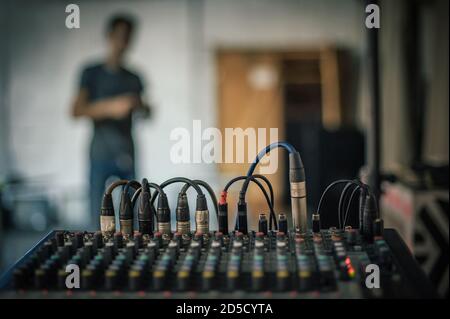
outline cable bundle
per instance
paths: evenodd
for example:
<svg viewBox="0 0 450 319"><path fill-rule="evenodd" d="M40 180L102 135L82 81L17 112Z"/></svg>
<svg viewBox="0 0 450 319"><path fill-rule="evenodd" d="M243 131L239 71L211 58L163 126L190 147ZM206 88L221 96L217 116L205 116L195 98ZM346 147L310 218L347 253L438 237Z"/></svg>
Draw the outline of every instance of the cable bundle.
<svg viewBox="0 0 450 319"><path fill-rule="evenodd" d="M206 189L210 196L216 211L216 215L218 215L217 204L217 200L211 187L206 182L199 180L193 180L182 177L176 177L168 180L159 185L155 183L150 183L144 178L141 183L134 180L120 180L113 183L106 189L102 202L100 214L100 226L103 234L110 236L115 232L115 214L112 197L112 193L115 188L119 186L124 186L122 191L119 214L120 224L120 230L124 235L133 236L133 230L134 220L133 220L135 204L139 200L138 213L138 217L139 233L152 235L155 229L162 234L171 234L171 213L167 197L163 188L175 183L183 183L185 184L179 194L176 211L177 232L182 234L190 232L190 215L186 193L189 187L193 187L197 193L195 218L196 224L196 231L200 233L209 233L209 213L206 198L200 186ZM153 205L157 198L158 200L156 209ZM130 189L135 189L131 196ZM156 191L152 194L150 189L154 189ZM156 216L156 223L153 221Z"/></svg>

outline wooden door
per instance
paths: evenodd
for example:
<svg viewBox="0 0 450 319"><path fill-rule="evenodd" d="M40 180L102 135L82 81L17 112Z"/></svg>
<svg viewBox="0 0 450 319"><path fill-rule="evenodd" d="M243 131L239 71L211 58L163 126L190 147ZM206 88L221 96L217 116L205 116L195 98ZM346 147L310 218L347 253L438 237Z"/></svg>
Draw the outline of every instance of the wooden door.
<svg viewBox="0 0 450 319"><path fill-rule="evenodd" d="M315 112L318 117L319 125L326 129L335 129L340 127L345 119L342 107L342 100L338 53L335 48L326 47L316 50L253 50L237 49L219 50L217 56L217 74L218 122L223 134L226 128L266 128L267 132L266 141L269 141L268 132L270 128L278 128L278 140L284 140L287 134L288 124L293 121L301 122L309 119L308 105L318 105ZM290 214L288 202L283 200L283 194L288 192L288 175L285 170L286 156L285 151L276 152L278 159L278 168L275 173L267 176L271 180L275 193L275 209L277 213L282 212ZM253 184L246 196L249 210L249 227L256 229L258 214L262 212L268 214L267 206L262 195L256 186ZM286 89L293 85L299 87L317 87L318 94L313 95L315 101L308 101L292 109L285 97ZM221 163L219 167L224 183L235 176L246 174L250 163ZM230 223L236 212L236 201L240 184L231 189L229 202L230 212ZM309 180L309 185L318 189L317 182ZM299 135L300 128L296 127L295 135ZM291 140L295 142L295 136L290 136ZM313 144L320 142L308 141ZM245 145L246 151L249 145Z"/></svg>
<svg viewBox="0 0 450 319"><path fill-rule="evenodd" d="M265 128L267 145L270 140L269 132L270 128L278 128L278 140L284 140L284 120L280 84L281 75L280 73L281 67L279 55L274 53L243 51L220 51L217 56L218 87L217 91L218 101L218 123L223 133L226 128L254 128L257 133L257 128ZM249 227L256 229L258 214L262 212L268 214L268 209L262 194L255 184L251 186L247 194L247 199L249 215ZM224 179L228 180L238 175L245 175L253 158L249 159L247 153L249 145L245 144L246 163L224 163L220 165L220 171ZM282 186L283 164L283 157L278 156L278 168L274 174L267 175L274 186L276 202L280 203ZM229 205L230 209L230 215L234 216L236 209L236 200L241 183L234 186L230 193Z"/></svg>

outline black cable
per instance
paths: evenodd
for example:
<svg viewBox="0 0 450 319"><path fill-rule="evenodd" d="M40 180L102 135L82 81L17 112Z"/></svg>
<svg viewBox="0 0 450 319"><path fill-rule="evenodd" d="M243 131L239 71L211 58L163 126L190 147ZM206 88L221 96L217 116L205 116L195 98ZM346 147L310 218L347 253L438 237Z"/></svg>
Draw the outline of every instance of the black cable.
<svg viewBox="0 0 450 319"><path fill-rule="evenodd" d="M342 191L339 199L338 208L338 218L339 228L342 228L342 222L344 211L344 207L346 200L347 202L348 197L347 196L349 190L350 192L351 187L355 187L359 188L362 184L357 180L352 181L354 182L350 182L346 184Z"/></svg>
<svg viewBox="0 0 450 319"><path fill-rule="evenodd" d="M128 183L128 180L117 180L110 184L107 188L102 198L101 206L100 211L100 228L103 234L111 234L115 232L115 218L116 214L114 209L114 205L112 197L112 193L114 189L118 186L124 185Z"/></svg>
<svg viewBox="0 0 450 319"><path fill-rule="evenodd" d="M118 186L124 185L128 183L128 180L117 180L109 185L105 192L105 194L109 194L108 195L112 194L113 190Z"/></svg>
<svg viewBox="0 0 450 319"><path fill-rule="evenodd" d="M234 178L228 182L224 189L225 192L227 192L229 187L231 187L231 185L237 181L242 180L247 180L248 178L258 186L263 193L269 207L270 212L269 227L271 230L272 228L272 221L277 231L278 227L274 210L273 205L266 190L263 186L256 178L253 174L249 177L245 176L239 176ZM257 176L261 176L263 175L259 175Z"/></svg>
<svg viewBox="0 0 450 319"><path fill-rule="evenodd" d="M345 214L343 217L343 227L345 227L349 213L350 207L355 195L358 190L365 189L373 199L375 196L368 185L365 184L358 180L338 180L328 185L322 194L318 205L317 214L320 214L320 210L324 199L327 192L335 186L343 183L347 183L347 184L342 191L340 197L338 207L338 211L339 227L341 227L341 211L344 207L346 200L347 204ZM348 200L348 202L346 197L348 192L351 188L351 186L355 186L352 191ZM378 207L376 207L378 214L379 215Z"/></svg>
<svg viewBox="0 0 450 319"><path fill-rule="evenodd" d="M274 206L274 193L272 185L269 180L268 178L263 175L259 174L254 174L250 176L261 179L265 182L269 189L270 195L270 199L273 206ZM239 180L246 179L247 179L247 176L240 176L238 177L233 179L228 182L224 189L224 191L227 191L230 186L235 182Z"/></svg>
<svg viewBox="0 0 450 319"><path fill-rule="evenodd" d="M141 188L141 184L138 181L134 180L129 180L125 185L122 192L127 193L131 187L132 188L135 190L135 193L137 189ZM133 194L134 196L134 193Z"/></svg>
<svg viewBox="0 0 450 319"><path fill-rule="evenodd" d="M139 199L141 191L142 191L142 187L139 187L134 193L131 200L132 202L132 206L134 207L137 200ZM155 189L158 194L159 195L164 193L163 189L157 184L155 183L148 183L148 186L151 188Z"/></svg>
<svg viewBox="0 0 450 319"><path fill-rule="evenodd" d="M214 192L214 191L209 184L201 180L193 180L193 182L205 188L209 195L212 201L214 206L217 219L218 221L218 203L217 198ZM191 185L186 183L183 187L180 193L183 194L185 194Z"/></svg>
<svg viewBox="0 0 450 319"><path fill-rule="evenodd" d="M317 212L315 212L319 215L321 215L320 212L323 200L328 192L329 190L338 185L344 183L349 183L353 182L352 180L344 179L340 180L335 181L328 185L322 194L318 204Z"/></svg>
<svg viewBox="0 0 450 319"><path fill-rule="evenodd" d="M270 197L272 205L273 206L275 206L274 197L274 193L272 185L268 178L263 175L259 174L253 174L254 177L261 179L265 182L269 189Z"/></svg>
<svg viewBox="0 0 450 319"><path fill-rule="evenodd" d="M366 186L367 190L369 194L369 196L371 196L374 201L375 205L375 208L377 212L377 218L381 218L378 204L378 201L374 193L371 191L369 186L367 184Z"/></svg>
<svg viewBox="0 0 450 319"><path fill-rule="evenodd" d="M174 177L176 178L172 178L160 184L161 189L163 189L168 186L174 183L186 183L193 187L197 192L198 195L203 195L203 193L199 186L190 179L182 177ZM153 206L155 199L156 201L156 196L157 195L153 194L151 199L151 203Z"/></svg>
<svg viewBox="0 0 450 319"><path fill-rule="evenodd" d="M252 174L254 175L247 176L245 181L241 188L240 195L245 202L245 198L249 183L252 179L252 176L258 178L263 179L268 187L271 195L271 199L272 207L274 206L274 197L273 188L270 182L264 175L258 174ZM274 212L270 214L269 223L269 228L272 229L272 220L273 220L276 226L276 230L278 229L276 217L275 212ZM237 218L236 217L236 226L238 222Z"/></svg>
<svg viewBox="0 0 450 319"><path fill-rule="evenodd" d="M347 189L348 189L354 185L350 182L346 184L341 192L341 194L339 198L338 209L338 223L340 229L341 227L341 214L343 207L342 209L343 204L346 199Z"/></svg>
<svg viewBox="0 0 450 319"><path fill-rule="evenodd" d="M356 187L355 187L352 192L350 196L349 201L348 201L346 210L345 215L343 222L343 226L342 229L344 229L346 225L347 219L351 205L351 204L353 200L354 196L356 193L362 186L361 185Z"/></svg>

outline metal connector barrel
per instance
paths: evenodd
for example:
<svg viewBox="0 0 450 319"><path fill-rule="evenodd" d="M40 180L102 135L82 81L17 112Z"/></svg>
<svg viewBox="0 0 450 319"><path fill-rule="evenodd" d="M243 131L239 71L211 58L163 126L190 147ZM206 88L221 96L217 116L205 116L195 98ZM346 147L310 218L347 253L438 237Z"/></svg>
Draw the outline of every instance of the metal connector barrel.
<svg viewBox="0 0 450 319"><path fill-rule="evenodd" d="M306 193L306 189L305 182L291 182L290 185L291 201L291 205L293 222L295 230L299 230L301 232L305 232L307 229L307 210Z"/></svg>
<svg viewBox="0 0 450 319"><path fill-rule="evenodd" d="M199 232L205 234L209 233L209 211L207 210L202 210L200 211L196 211L195 214L196 232Z"/></svg>

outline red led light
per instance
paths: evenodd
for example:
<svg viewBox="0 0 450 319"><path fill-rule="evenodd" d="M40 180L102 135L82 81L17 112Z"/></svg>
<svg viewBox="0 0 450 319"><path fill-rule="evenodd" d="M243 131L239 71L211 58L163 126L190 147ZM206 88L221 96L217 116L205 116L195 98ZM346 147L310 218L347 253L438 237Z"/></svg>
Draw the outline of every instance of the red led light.
<svg viewBox="0 0 450 319"><path fill-rule="evenodd" d="M349 268L348 273L350 277L354 277L355 273L354 269L353 268Z"/></svg>

